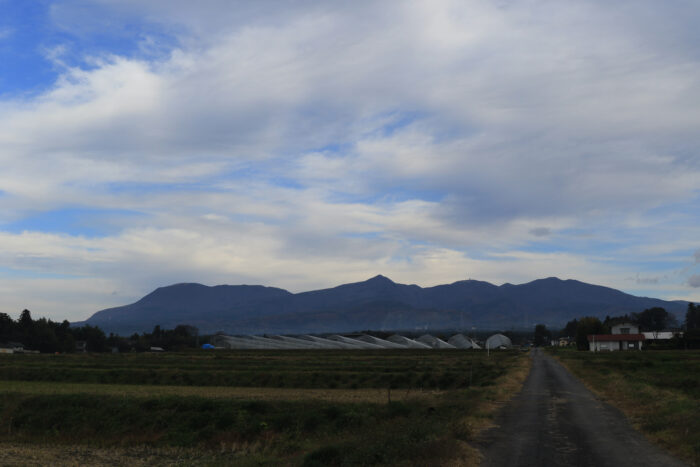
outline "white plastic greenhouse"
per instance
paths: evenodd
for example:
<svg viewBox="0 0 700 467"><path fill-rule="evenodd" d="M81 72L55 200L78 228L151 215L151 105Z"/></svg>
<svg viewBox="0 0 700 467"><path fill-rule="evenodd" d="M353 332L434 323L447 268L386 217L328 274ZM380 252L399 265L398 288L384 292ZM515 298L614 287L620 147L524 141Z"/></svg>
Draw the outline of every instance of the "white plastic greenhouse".
<svg viewBox="0 0 700 467"><path fill-rule="evenodd" d="M508 348L512 347L512 343L510 339L506 336L502 334L494 334L487 339L485 345L486 349Z"/></svg>
<svg viewBox="0 0 700 467"><path fill-rule="evenodd" d="M477 349L481 348L472 339L461 334L453 335L448 342L429 334L413 339L397 334L384 339L367 334L345 336L338 334L327 336L300 335L294 336L277 335L261 336L252 335L242 336L233 336L218 334L210 342L217 347L223 348L244 350L261 349L280 350L287 349L317 349L376 350L407 349ZM500 334L490 336L486 343L487 348L492 349L512 346L510 339Z"/></svg>

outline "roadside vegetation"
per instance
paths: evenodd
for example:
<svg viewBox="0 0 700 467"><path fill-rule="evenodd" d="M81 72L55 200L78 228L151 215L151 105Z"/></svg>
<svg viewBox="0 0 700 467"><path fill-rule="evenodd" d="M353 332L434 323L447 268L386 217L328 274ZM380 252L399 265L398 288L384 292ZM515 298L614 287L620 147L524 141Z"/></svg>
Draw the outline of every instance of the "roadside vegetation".
<svg viewBox="0 0 700 467"><path fill-rule="evenodd" d="M683 350L608 352L578 352L574 349L548 348L550 352L601 398L622 410L636 428L643 432L649 439L696 466L700 466L700 350Z"/></svg>
<svg viewBox="0 0 700 467"><path fill-rule="evenodd" d="M521 387L529 369L527 353L516 351L483 352L479 351L198 351L154 354L0 355L0 452L0 463L12 464L12 453L31 452L34 457L44 454L59 463L66 450L89 456L94 451L94 462L140 464L139 459L149 459L149 464L264 465L477 465L478 453L470 444L480 429L487 427L497 408Z"/></svg>

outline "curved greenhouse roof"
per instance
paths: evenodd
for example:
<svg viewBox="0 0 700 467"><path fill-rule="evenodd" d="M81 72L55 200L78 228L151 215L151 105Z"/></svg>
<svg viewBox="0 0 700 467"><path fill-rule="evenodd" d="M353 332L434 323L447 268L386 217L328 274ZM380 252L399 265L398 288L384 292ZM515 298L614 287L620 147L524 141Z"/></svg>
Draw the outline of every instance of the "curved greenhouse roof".
<svg viewBox="0 0 700 467"><path fill-rule="evenodd" d="M370 335L361 335L356 340L368 343L378 345L384 348L389 349L405 349L407 346L392 342L388 340L381 339Z"/></svg>
<svg viewBox="0 0 700 467"><path fill-rule="evenodd" d="M425 344L398 334L395 334L387 338L388 341L403 345L407 348L416 349L430 349L431 347Z"/></svg>
<svg viewBox="0 0 700 467"><path fill-rule="evenodd" d="M358 347L351 345L345 344L316 336L308 335L304 335L299 338L304 340L308 340L319 344L323 346L322 348L329 349L355 349Z"/></svg>
<svg viewBox="0 0 700 467"><path fill-rule="evenodd" d="M460 349L478 349L480 346L476 345L472 339L467 337L462 334L457 334L449 338L448 343Z"/></svg>
<svg viewBox="0 0 700 467"><path fill-rule="evenodd" d="M456 347L438 338L428 334L426 334L416 339L417 341L427 345L435 349L455 349Z"/></svg>
<svg viewBox="0 0 700 467"><path fill-rule="evenodd" d="M508 348L512 346L511 340L506 336L502 334L494 334L487 339L485 345L486 349L493 349L503 347Z"/></svg>
<svg viewBox="0 0 700 467"><path fill-rule="evenodd" d="M345 344L352 345L357 348L364 349L381 349L385 348L379 345L347 337L339 335L331 335L328 339Z"/></svg>

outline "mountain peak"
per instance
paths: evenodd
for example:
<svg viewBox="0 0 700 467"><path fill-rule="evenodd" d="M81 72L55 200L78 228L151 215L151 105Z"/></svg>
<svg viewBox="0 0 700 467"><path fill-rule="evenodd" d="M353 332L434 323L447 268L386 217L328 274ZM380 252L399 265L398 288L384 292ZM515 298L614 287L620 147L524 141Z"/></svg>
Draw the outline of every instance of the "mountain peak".
<svg viewBox="0 0 700 467"><path fill-rule="evenodd" d="M366 281L368 283L378 283L376 284L382 283L391 284L395 284L392 280L387 277L380 274L377 275L371 278Z"/></svg>

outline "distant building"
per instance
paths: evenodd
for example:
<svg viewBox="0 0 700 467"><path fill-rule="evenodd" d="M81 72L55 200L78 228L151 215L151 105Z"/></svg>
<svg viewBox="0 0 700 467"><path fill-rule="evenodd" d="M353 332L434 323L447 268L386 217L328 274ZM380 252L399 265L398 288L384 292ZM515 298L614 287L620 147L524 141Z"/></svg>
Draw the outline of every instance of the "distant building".
<svg viewBox="0 0 700 467"><path fill-rule="evenodd" d="M636 324L629 322L624 321L616 324L611 327L611 335L622 335L635 334L639 334L639 328Z"/></svg>
<svg viewBox="0 0 700 467"><path fill-rule="evenodd" d="M560 347L568 347L571 343L572 342L569 337L561 337L557 340L559 341L552 341L557 343L552 345L556 345Z"/></svg>
<svg viewBox="0 0 700 467"><path fill-rule="evenodd" d="M23 344L15 342L5 342L0 344L0 353L10 353L8 354L16 353L20 353L24 352L24 348Z"/></svg>
<svg viewBox="0 0 700 467"><path fill-rule="evenodd" d="M606 351L629 350L641 350L646 335L640 333L637 325L629 322L622 322L612 326L611 330L611 334L604 334L588 335L589 347L590 351Z"/></svg>
<svg viewBox="0 0 700 467"><path fill-rule="evenodd" d="M675 337L683 337L683 332L666 330L667 331L662 331L644 332L642 333L645 337L646 340L669 340Z"/></svg>

